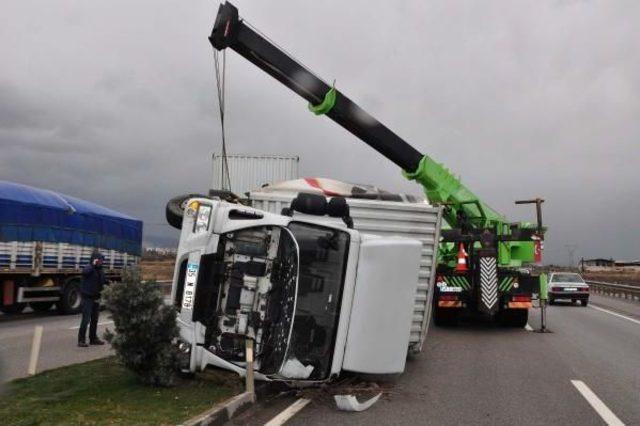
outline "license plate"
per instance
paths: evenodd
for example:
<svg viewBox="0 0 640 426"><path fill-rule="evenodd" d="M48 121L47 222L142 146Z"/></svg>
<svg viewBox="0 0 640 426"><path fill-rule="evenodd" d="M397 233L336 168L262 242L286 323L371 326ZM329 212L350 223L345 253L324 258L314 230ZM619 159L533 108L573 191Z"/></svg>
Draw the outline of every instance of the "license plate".
<svg viewBox="0 0 640 426"><path fill-rule="evenodd" d="M563 290L568 291L577 291L577 288L566 288Z"/></svg>

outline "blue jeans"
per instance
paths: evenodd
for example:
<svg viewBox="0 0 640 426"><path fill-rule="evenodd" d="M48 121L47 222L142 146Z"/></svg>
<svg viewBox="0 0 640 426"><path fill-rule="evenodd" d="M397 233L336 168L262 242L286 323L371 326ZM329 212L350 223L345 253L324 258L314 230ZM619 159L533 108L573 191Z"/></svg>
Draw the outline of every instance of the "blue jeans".
<svg viewBox="0 0 640 426"><path fill-rule="evenodd" d="M82 299L82 318L79 330L78 339L79 342L85 342L87 326L89 324L89 338L90 342L98 340L97 331L98 319L99 321L100 305L98 300L83 296Z"/></svg>

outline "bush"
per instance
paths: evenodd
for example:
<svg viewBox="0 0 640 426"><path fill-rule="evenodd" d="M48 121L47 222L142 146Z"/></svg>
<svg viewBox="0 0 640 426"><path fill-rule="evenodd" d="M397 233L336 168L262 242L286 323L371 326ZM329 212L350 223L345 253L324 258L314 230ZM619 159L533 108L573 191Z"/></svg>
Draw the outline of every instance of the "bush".
<svg viewBox="0 0 640 426"><path fill-rule="evenodd" d="M115 333L108 329L105 333L105 338L115 350L118 358L127 368L136 373L143 383L158 386L171 386L175 382L177 351L173 343L179 333L176 321L176 312L174 308L164 304L163 295L155 282L142 282L138 272L128 272L121 283L112 284L103 291L103 300L105 305L111 312L114 323Z"/></svg>

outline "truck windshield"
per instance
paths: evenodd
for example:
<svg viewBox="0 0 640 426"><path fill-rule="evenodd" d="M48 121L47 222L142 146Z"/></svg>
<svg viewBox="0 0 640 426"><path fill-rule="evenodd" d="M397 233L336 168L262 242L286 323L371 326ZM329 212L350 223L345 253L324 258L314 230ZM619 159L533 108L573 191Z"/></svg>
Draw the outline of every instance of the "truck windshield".
<svg viewBox="0 0 640 426"><path fill-rule="evenodd" d="M551 282L556 282L577 283L584 283L584 281L581 277L580 275L573 273L556 273L558 274L553 274L553 276Z"/></svg>
<svg viewBox="0 0 640 426"><path fill-rule="evenodd" d="M299 244L299 267L298 290L291 340L286 359L281 371L281 375L292 378L317 380L327 378L330 372L335 339L336 335L349 247L349 233L323 226L294 222L288 226Z"/></svg>

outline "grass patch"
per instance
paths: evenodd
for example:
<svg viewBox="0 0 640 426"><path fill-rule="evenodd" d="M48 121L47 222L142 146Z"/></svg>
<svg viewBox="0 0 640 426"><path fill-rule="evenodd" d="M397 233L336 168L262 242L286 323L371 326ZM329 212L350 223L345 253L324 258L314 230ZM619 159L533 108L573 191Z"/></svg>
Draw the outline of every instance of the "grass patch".
<svg viewBox="0 0 640 426"><path fill-rule="evenodd" d="M235 375L220 371L214 371L196 375L194 379L178 379L175 388L156 388L140 384L136 377L117 362L114 356L86 363L74 365L44 372L33 377L16 380L8 384L4 395L0 395L0 417L2 425L77 424L121 424L125 425L154 424L177 424L204 411L241 390L240 380Z"/></svg>

